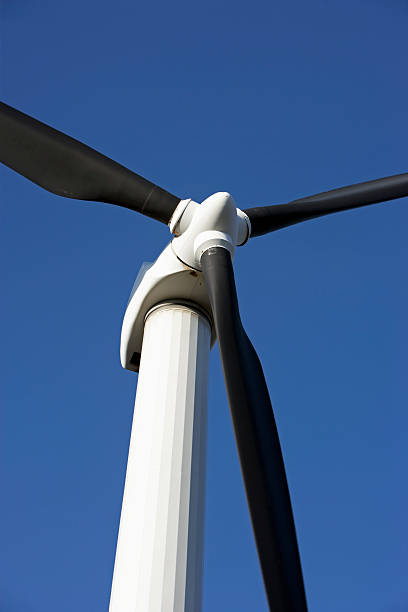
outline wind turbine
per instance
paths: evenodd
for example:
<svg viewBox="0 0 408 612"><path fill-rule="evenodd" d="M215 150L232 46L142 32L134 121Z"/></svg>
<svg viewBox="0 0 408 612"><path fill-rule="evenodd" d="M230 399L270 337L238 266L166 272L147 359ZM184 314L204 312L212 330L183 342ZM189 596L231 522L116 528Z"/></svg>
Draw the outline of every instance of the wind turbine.
<svg viewBox="0 0 408 612"><path fill-rule="evenodd" d="M225 381L246 492L263 577L270 609L281 612L306 611L306 602L292 510L281 451L267 386L259 359L241 324L232 263L236 247L244 245L248 239L323 215L408 196L408 173L341 188L284 204L239 210L228 193L215 193L199 204L192 200L178 198L85 145L2 103L0 107L0 161L49 191L65 197L109 203L127 207L168 225L174 237L151 267L140 271L126 310L122 329L121 360L123 367L140 372L111 594L110 612L197 611L201 605L202 551L208 357L211 343L218 340Z"/></svg>

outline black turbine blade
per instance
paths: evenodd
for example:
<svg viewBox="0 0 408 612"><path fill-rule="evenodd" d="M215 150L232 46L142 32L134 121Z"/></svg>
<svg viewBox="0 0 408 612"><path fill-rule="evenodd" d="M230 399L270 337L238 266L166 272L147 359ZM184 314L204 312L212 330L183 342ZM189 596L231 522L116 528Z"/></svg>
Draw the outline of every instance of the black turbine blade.
<svg viewBox="0 0 408 612"><path fill-rule="evenodd" d="M251 237L259 236L297 223L329 214L387 201L408 196L408 173L402 174L357 184L325 192L308 197L299 199L285 204L251 208L244 211L248 216L251 222Z"/></svg>
<svg viewBox="0 0 408 612"><path fill-rule="evenodd" d="M115 204L141 213L167 224L180 200L178 198L82 143L5 104L0 102L0 161L25 177L49 191L65 197Z"/></svg>
<svg viewBox="0 0 408 612"><path fill-rule="evenodd" d="M213 247L204 252L201 261L202 269L212 308L231 413L253 528L269 605L272 612L305 612L307 608L293 516L279 440L268 391L259 359L241 324L230 252L220 247Z"/></svg>

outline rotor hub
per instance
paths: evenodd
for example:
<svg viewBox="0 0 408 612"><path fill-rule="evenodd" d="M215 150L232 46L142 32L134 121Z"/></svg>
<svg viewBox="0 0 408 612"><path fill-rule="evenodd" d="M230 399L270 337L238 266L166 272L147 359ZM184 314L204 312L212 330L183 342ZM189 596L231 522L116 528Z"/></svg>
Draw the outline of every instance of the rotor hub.
<svg viewBox="0 0 408 612"><path fill-rule="evenodd" d="M182 262L194 269L201 270L200 260L203 253L211 247L221 247L227 249L233 258L236 246L244 244L248 240L250 233L250 222L248 217L244 212L237 208L231 195L226 192L217 192L204 200L201 205L191 200L182 200L176 209L169 223L170 230L177 235L172 242L173 251Z"/></svg>

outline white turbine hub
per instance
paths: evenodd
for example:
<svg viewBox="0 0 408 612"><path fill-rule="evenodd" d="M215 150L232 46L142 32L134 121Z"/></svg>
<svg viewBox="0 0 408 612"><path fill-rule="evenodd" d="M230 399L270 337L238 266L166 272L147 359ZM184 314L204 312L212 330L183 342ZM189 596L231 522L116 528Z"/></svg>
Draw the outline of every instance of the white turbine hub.
<svg viewBox="0 0 408 612"><path fill-rule="evenodd" d="M182 262L195 269L201 270L200 260L204 251L213 246L226 248L234 257L235 247L246 242L250 234L250 223L247 215L237 208L231 195L226 192L219 192L210 196L199 205L192 201L181 200L170 222L170 229L176 233L176 237L172 242L173 251Z"/></svg>

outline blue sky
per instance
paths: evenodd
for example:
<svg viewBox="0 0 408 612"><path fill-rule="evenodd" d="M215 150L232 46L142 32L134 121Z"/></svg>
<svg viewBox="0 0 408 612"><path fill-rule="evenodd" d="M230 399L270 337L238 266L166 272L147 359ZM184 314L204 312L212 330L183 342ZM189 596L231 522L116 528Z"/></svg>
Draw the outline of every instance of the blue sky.
<svg viewBox="0 0 408 612"><path fill-rule="evenodd" d="M277 203L347 184L407 171L408 83L406 76L408 6L406 0L366 0L149 3L65 0L36 2L1 0L1 92L4 101L80 139L174 193L199 200L218 190L231 191L239 207ZM294 509L308 601L311 612L401 612L408 609L407 561L407 345L408 337L407 245L408 199L313 221L256 239L236 254L235 265L242 319L262 361L278 423ZM1 609L7 612L96 612L107 610L137 375L120 369L119 342L122 315L141 262L154 260L170 237L165 227L132 212L106 205L76 202L52 195L1 167L2 347L2 396ZM267 610L239 469L217 348L211 354L204 590L204 612Z"/></svg>

